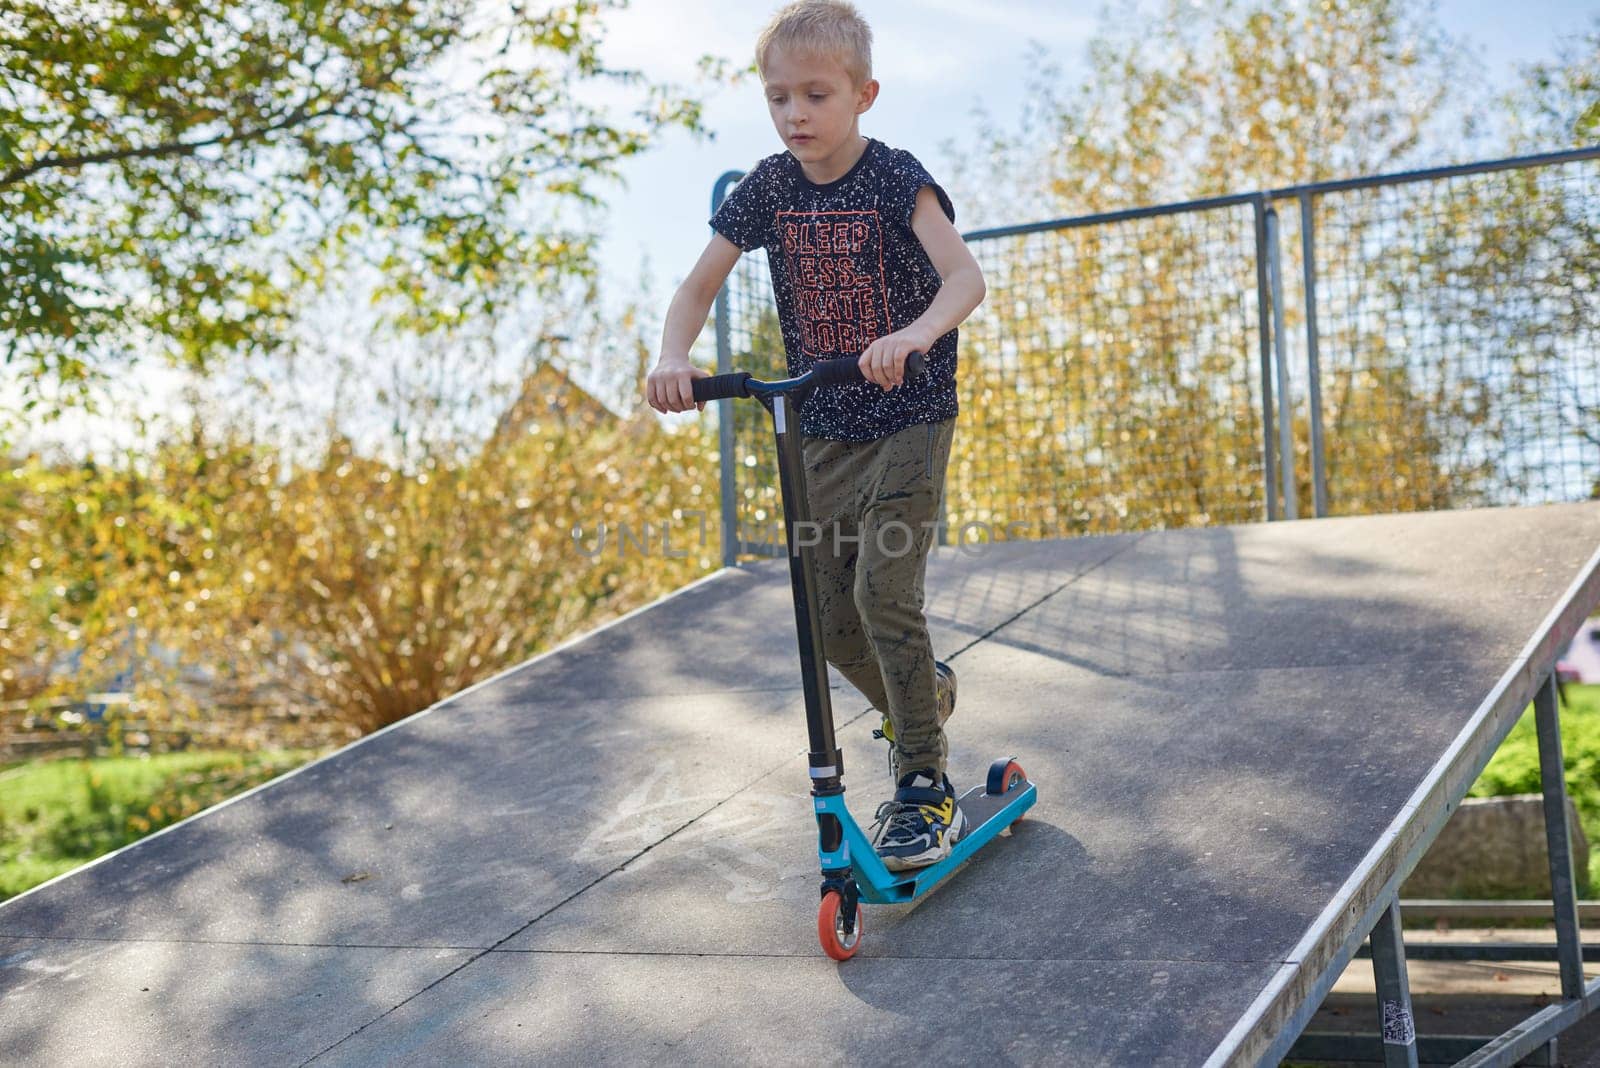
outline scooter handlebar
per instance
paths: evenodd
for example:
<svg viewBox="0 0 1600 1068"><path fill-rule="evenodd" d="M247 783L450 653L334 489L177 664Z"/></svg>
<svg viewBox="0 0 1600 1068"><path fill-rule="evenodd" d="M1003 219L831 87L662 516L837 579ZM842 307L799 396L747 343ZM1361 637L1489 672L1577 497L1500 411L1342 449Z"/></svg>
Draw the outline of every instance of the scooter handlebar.
<svg viewBox="0 0 1600 1068"><path fill-rule="evenodd" d="M748 372L735 372L698 378L692 380L692 395L695 402L703 402L750 396L748 382L754 377ZM842 357L834 359L818 361L813 364L808 373L812 382L817 385L840 385L866 381L856 357ZM909 380L919 377L925 370L924 353L912 352L905 363L905 375Z"/></svg>

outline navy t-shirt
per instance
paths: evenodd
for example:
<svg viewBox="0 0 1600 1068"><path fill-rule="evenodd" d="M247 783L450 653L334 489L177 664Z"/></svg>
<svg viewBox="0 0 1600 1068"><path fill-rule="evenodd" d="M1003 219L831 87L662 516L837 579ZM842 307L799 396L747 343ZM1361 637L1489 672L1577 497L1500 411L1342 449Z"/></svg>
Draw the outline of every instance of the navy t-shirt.
<svg viewBox="0 0 1600 1068"><path fill-rule="evenodd" d="M955 221L950 199L913 155L870 139L860 159L843 177L821 186L806 178L798 161L787 151L764 159L742 179L712 217L712 228L744 251L766 248L790 374L803 374L815 360L859 355L874 339L906 327L929 307L942 281L910 225L916 197L923 185L932 187L946 216ZM875 440L915 424L945 420L958 414L955 381L957 330L941 336L926 355L926 373L887 392L870 382L824 387L812 394L802 414L802 432L808 436L857 441Z"/></svg>

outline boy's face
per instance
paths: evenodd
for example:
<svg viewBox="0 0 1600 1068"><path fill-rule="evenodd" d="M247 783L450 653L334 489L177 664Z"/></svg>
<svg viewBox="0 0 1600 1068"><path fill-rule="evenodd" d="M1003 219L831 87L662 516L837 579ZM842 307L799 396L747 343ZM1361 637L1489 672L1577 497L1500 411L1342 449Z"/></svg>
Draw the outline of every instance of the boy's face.
<svg viewBox="0 0 1600 1068"><path fill-rule="evenodd" d="M856 117L870 108L878 92L878 82L869 80L858 88L838 57L796 53L776 46L769 51L765 65L765 92L773 124L789 150L800 162L825 170L840 157L852 154L859 136Z"/></svg>

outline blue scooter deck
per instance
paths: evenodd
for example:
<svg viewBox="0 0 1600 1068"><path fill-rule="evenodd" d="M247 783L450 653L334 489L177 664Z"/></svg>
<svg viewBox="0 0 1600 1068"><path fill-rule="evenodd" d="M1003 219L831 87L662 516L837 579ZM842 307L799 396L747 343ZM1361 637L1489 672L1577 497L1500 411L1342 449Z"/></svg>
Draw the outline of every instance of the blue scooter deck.
<svg viewBox="0 0 1600 1068"><path fill-rule="evenodd" d="M1021 816L1038 798L1034 783L1023 781L1002 795L989 795L983 786L975 787L959 798L957 802L968 822L967 831L945 859L926 867L895 873L887 869L853 819L843 820L848 853L862 901L875 904L906 903L925 893L967 860L975 852Z"/></svg>

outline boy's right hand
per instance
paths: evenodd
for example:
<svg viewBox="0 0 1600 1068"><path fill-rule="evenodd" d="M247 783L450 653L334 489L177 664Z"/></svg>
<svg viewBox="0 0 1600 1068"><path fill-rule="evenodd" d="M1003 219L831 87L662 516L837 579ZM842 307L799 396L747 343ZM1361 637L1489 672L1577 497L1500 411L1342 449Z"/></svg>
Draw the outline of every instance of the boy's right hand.
<svg viewBox="0 0 1600 1068"><path fill-rule="evenodd" d="M683 412L692 408L703 411L705 402L697 402L693 399L692 384L695 379L709 377L709 372L694 366L685 359L671 360L663 358L647 377L647 402L655 409L661 412Z"/></svg>

